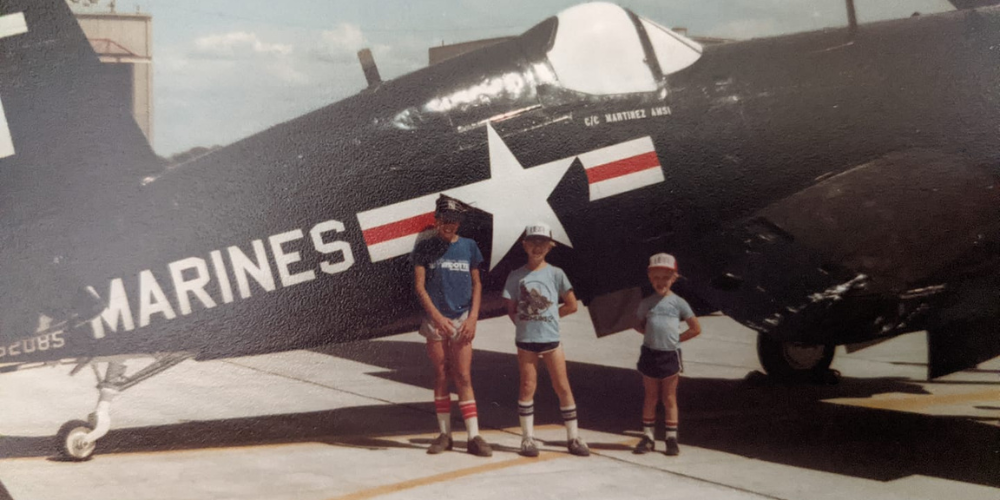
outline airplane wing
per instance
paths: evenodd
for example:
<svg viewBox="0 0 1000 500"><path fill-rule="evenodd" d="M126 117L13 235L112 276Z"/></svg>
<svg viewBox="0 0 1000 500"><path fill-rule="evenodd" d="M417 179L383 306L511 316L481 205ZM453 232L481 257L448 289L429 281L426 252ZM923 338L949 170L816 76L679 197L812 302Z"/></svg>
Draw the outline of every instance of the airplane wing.
<svg viewBox="0 0 1000 500"><path fill-rule="evenodd" d="M996 279L1000 258L990 243L1000 236L999 201L991 168L960 155L933 150L915 149L889 154L826 179L762 209L737 226L695 244L692 248L710 255L689 258L717 274L691 280L702 285L699 293L721 307L724 312L774 338L817 344L837 338L837 343L864 343L926 328L929 338L929 374L932 378L968 368L1000 354L1000 280Z"/></svg>
<svg viewBox="0 0 1000 500"><path fill-rule="evenodd" d="M948 0L957 10L971 9L990 6L1000 5L1000 0Z"/></svg>
<svg viewBox="0 0 1000 500"><path fill-rule="evenodd" d="M83 283L72 276L74 252L83 214L95 212L123 194L137 189L142 179L161 168L146 139L132 117L129 104L120 97L129 94L100 61L63 0L7 0L0 5L0 193L0 237L5 243L0 250L0 278L4 284L0 293L0 338L18 337L35 331L39 312L55 318L67 316L80 306L78 292ZM45 304L50 310L38 311L38 305Z"/></svg>

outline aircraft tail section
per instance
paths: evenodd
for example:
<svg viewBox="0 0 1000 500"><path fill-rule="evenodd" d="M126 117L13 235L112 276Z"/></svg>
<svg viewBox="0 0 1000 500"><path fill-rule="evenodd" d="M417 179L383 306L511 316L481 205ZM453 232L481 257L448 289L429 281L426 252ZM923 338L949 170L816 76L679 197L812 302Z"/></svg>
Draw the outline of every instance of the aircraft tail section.
<svg viewBox="0 0 1000 500"><path fill-rule="evenodd" d="M0 4L0 100L3 110L3 119L0 123L0 165L5 173L16 170L39 181L53 182L79 172L91 178L105 174L129 177L148 174L156 170L155 156L131 115L131 81L123 77L127 69L121 65L101 63L64 0L6 0Z"/></svg>
<svg viewBox="0 0 1000 500"><path fill-rule="evenodd" d="M142 179L162 169L131 113L131 74L125 66L101 63L64 0L0 0L0 145L0 241L0 323L0 340L34 335L41 314L57 322L74 313L76 298L87 282L80 274L91 266L76 253L91 239L101 238L94 221L107 221L110 225L124 200L139 198Z"/></svg>

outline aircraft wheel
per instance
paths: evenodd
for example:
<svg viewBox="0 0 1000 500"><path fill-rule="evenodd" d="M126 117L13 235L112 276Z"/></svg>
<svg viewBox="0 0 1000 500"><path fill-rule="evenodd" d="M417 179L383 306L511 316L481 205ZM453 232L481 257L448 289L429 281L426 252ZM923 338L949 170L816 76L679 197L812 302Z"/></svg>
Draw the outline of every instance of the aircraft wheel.
<svg viewBox="0 0 1000 500"><path fill-rule="evenodd" d="M832 362L835 351L835 345L813 345L794 342L783 342L773 340L763 333L758 333L757 350L759 360L768 375L780 380L801 381L826 381L830 375L829 367Z"/></svg>
<svg viewBox="0 0 1000 500"><path fill-rule="evenodd" d="M94 429L87 422L79 420L74 420L65 423L60 428L57 434L56 442L58 454L66 459L74 461L85 461L91 458L96 447L96 442L86 443L84 437Z"/></svg>
<svg viewBox="0 0 1000 500"><path fill-rule="evenodd" d="M766 374L757 370L755 370L748 373L743 379L744 383L750 386L762 386L768 384L768 378Z"/></svg>
<svg viewBox="0 0 1000 500"><path fill-rule="evenodd" d="M840 383L841 379L841 374L838 370L830 369L823 372L821 382L827 385L836 385Z"/></svg>

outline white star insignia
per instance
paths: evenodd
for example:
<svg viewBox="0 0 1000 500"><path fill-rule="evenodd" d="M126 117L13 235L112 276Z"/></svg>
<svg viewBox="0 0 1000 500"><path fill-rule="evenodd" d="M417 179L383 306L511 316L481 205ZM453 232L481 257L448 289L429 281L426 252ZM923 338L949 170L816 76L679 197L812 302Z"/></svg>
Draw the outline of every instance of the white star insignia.
<svg viewBox="0 0 1000 500"><path fill-rule="evenodd" d="M549 197L574 161L575 156L524 169L491 125L487 124L491 174L489 179L443 192L448 196L471 203L477 208L493 215L493 241L490 267L491 271L514 245L527 225L538 222L544 223L551 227L554 240L569 246L573 246L560 221L548 202Z"/></svg>

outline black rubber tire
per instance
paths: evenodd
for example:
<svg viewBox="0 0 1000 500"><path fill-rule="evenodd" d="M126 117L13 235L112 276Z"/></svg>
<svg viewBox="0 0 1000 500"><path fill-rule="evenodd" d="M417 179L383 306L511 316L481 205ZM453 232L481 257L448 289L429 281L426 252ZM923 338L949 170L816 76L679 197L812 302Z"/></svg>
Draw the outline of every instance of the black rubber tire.
<svg viewBox="0 0 1000 500"><path fill-rule="evenodd" d="M88 422L80 420L73 420L67 422L62 425L57 433L55 445L58 456L65 460L74 461L86 461L91 459L96 447L96 443L85 449L72 449L69 440L71 434L88 433L93 429Z"/></svg>
<svg viewBox="0 0 1000 500"><path fill-rule="evenodd" d="M757 344L757 351L759 360L766 373L770 376L780 381L811 382L828 380L831 365L835 352L835 345L807 345L796 343L776 341L771 339L763 333L758 333Z"/></svg>

